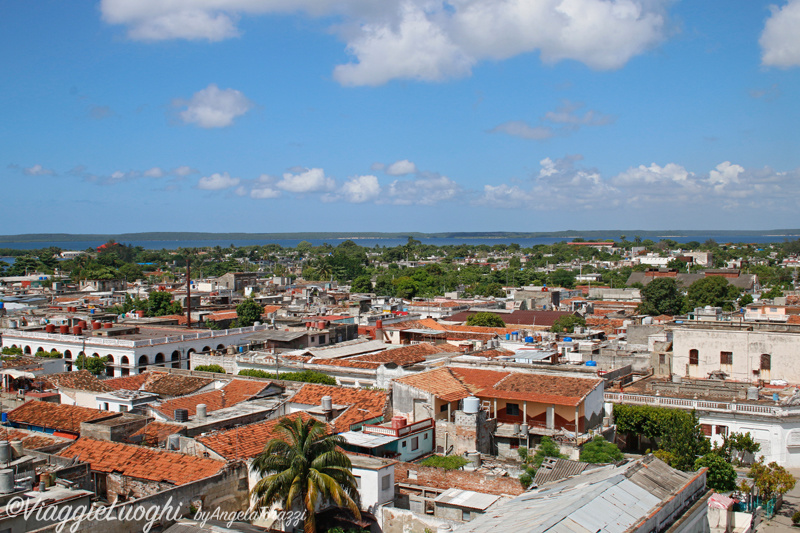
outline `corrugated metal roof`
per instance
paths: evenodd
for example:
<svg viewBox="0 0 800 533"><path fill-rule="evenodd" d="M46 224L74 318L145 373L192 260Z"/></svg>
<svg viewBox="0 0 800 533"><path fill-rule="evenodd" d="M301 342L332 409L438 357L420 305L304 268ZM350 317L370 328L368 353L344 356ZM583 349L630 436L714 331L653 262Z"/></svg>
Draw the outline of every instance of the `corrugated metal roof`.
<svg viewBox="0 0 800 533"><path fill-rule="evenodd" d="M485 510L499 499L500 496L452 488L446 491L433 500L438 503L472 509Z"/></svg>

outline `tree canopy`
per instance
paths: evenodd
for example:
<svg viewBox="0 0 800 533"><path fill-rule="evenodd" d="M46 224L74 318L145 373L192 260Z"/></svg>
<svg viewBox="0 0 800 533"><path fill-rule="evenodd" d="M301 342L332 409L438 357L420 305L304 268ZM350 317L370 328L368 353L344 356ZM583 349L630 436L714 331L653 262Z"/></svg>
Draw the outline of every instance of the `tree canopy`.
<svg viewBox="0 0 800 533"><path fill-rule="evenodd" d="M580 453L580 461L591 463L610 463L619 461L623 459L623 454L615 444L606 440L603 436L598 435L585 445Z"/></svg>
<svg viewBox="0 0 800 533"><path fill-rule="evenodd" d="M641 313L653 316L665 314L668 315L674 315L682 313L685 307L685 300L683 295L674 278L663 277L654 279L641 290L641 294L642 302L637 310Z"/></svg>
<svg viewBox="0 0 800 533"><path fill-rule="evenodd" d="M255 322L260 320L265 309L252 298L248 298L238 305L236 309L237 313L237 325L240 327L247 327L252 326Z"/></svg>
<svg viewBox="0 0 800 533"><path fill-rule="evenodd" d="M583 317L576 315L563 315L555 320L550 330L552 333L573 333L576 326L585 327L586 321Z"/></svg>
<svg viewBox="0 0 800 533"><path fill-rule="evenodd" d="M505 323L499 315L489 312L478 312L468 317L465 325L472 326L496 327L501 328L506 327Z"/></svg>
<svg viewBox="0 0 800 533"><path fill-rule="evenodd" d="M727 311L733 310L733 304L738 297L741 291L729 283L726 278L719 276L710 276L701 279L695 282L688 288L687 295L688 306L692 308L709 306L716 307L721 307Z"/></svg>
<svg viewBox="0 0 800 533"><path fill-rule="evenodd" d="M254 507L259 510L269 510L276 504L287 510L300 508L305 510L304 529L306 533L314 533L316 529L316 510L318 504L329 501L350 511L355 517L360 519L359 494L350 459L341 449L346 442L342 436L329 434L325 424L313 418L304 421L299 415L293 418L285 417L278 422L275 432L278 436L267 443L262 453L254 459L251 467L252 471L261 477L252 490L252 496L255 500Z"/></svg>

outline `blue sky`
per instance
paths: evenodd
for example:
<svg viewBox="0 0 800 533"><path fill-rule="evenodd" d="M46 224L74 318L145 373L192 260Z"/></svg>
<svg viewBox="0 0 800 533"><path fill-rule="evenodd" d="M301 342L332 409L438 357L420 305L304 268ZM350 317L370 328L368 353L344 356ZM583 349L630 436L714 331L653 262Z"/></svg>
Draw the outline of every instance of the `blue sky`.
<svg viewBox="0 0 800 533"><path fill-rule="evenodd" d="M3 233L177 231L542 231L566 229L763 229L800 227L800 99L800 0L450 0L106 0L99 2L0 2L0 117L0 174L3 186Z"/></svg>

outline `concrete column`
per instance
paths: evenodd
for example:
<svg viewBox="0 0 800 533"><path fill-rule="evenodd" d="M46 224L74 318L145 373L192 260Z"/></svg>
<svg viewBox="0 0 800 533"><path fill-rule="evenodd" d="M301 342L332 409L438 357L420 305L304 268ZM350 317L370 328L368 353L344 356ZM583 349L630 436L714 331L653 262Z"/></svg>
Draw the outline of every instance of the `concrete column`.
<svg viewBox="0 0 800 533"><path fill-rule="evenodd" d="M527 401L524 401L523 404L523 418L522 422L523 424L527 424Z"/></svg>
<svg viewBox="0 0 800 533"><path fill-rule="evenodd" d="M452 403L448 402L447 407L447 421L450 422L451 420L451 404Z"/></svg>
<svg viewBox="0 0 800 533"><path fill-rule="evenodd" d="M575 427L576 437L579 432L579 406L576 406L575 411Z"/></svg>
<svg viewBox="0 0 800 533"><path fill-rule="evenodd" d="M554 424L555 406L551 405L547 407L546 416L546 425L547 429L554 429Z"/></svg>
<svg viewBox="0 0 800 533"><path fill-rule="evenodd" d="M493 401L494 413L494 417L497 418L497 400L495 397Z"/></svg>

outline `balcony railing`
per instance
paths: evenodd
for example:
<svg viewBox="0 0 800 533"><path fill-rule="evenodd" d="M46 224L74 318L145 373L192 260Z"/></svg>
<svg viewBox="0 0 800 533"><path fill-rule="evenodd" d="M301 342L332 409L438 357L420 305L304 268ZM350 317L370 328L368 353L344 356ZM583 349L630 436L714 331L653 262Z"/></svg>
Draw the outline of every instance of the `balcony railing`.
<svg viewBox="0 0 800 533"><path fill-rule="evenodd" d="M394 428L381 425L373 425L365 424L362 430L366 433L386 435L386 436L401 437L431 428L433 427L433 419L429 418L400 428Z"/></svg>
<svg viewBox="0 0 800 533"><path fill-rule="evenodd" d="M698 399L674 398L659 396L610 392L604 392L605 400L614 403L621 403L658 406L700 411L755 414L776 417L783 417L795 415L800 415L800 406L787 406L741 403L733 401L729 402L713 401Z"/></svg>

